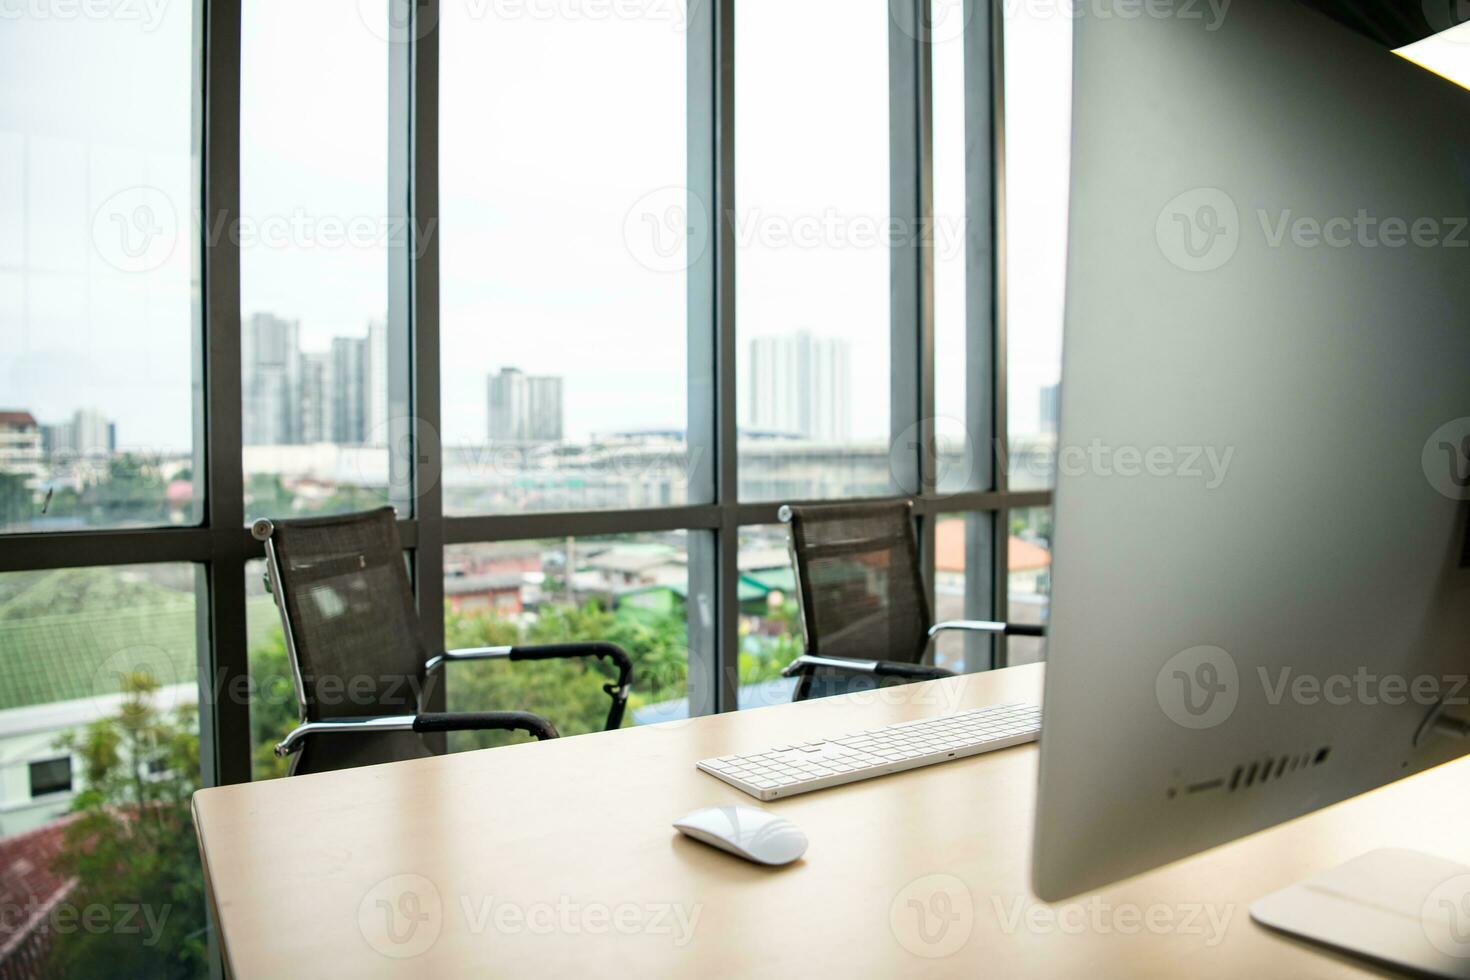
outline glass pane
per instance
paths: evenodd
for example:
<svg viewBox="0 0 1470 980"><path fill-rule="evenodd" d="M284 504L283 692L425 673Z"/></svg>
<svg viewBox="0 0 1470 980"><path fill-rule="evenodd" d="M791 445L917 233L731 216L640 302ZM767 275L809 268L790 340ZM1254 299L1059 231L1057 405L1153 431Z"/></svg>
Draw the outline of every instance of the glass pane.
<svg viewBox="0 0 1470 980"><path fill-rule="evenodd" d="M232 233L239 239L241 268L242 427L247 519L344 512L388 503L388 378L390 353L387 292L390 238L398 232L388 210L388 3L318 0L302 5L279 0L253 0L243 6L241 53L241 222Z"/></svg>
<svg viewBox="0 0 1470 980"><path fill-rule="evenodd" d="M882 4L857 13L849 0L742 0L736 7L737 251L738 365L741 499L776 500L882 495L890 492L889 437L889 226L888 17Z"/></svg>
<svg viewBox="0 0 1470 980"><path fill-rule="evenodd" d="M444 4L440 12L441 317L445 512L451 515L676 505L689 502L689 468L701 459L686 448L688 388L686 270L705 240L688 232L709 223L687 209L685 43L680 2L611 11L605 4L515 5Z"/></svg>
<svg viewBox="0 0 1470 980"><path fill-rule="evenodd" d="M934 35L931 47L934 115L935 319L936 436L939 455L937 482L940 492L953 493L971 489L989 489L979 485L979 453L988 450L983 434L970 432L966 423L968 384L983 382L969 367L967 348L966 150L964 14L965 0L933 0Z"/></svg>
<svg viewBox="0 0 1470 980"><path fill-rule="evenodd" d="M261 559L246 564L247 624L252 762L252 778L257 780L281 777L287 775L289 760L275 757L274 746L300 722L294 686L277 609L264 583L265 562Z"/></svg>
<svg viewBox="0 0 1470 980"><path fill-rule="evenodd" d="M967 577L970 539L974 535L982 545L988 537L987 531L991 518L987 513L973 516L949 515L940 517L936 523L935 556L935 622L972 619L993 620L983 578L972 584ZM934 663L958 672L988 668L992 661L992 640L985 636L946 630L934 639Z"/></svg>
<svg viewBox="0 0 1470 980"><path fill-rule="evenodd" d="M984 581L970 582L967 543L973 538L983 545L993 520L991 514L946 515L936 523L935 620L995 619L1024 624L1044 624L1047 618L1050 583L1051 545L1051 512L1049 508L1029 508L1011 511L1008 541L1008 610L1002 615L992 615ZM990 663L991 641L983 637L946 632L936 640L936 662L956 671L984 669ZM1032 663L1044 659L1044 640L1030 637L1008 637L1006 643L1010 665Z"/></svg>
<svg viewBox="0 0 1470 980"><path fill-rule="evenodd" d="M800 611L794 570L790 558L786 525L762 525L741 528L738 561L740 577L737 587L740 607L739 697L738 704L741 709L788 703L794 695L796 680L781 678L781 670L804 652Z"/></svg>
<svg viewBox="0 0 1470 980"><path fill-rule="evenodd" d="M1031 5L1006 5L1005 12L1007 333L1009 384L1010 482L1013 490L1052 486L1057 427L1057 386L1060 376L1067 231L1071 93L1071 17L1064 7L1042 10Z"/></svg>
<svg viewBox="0 0 1470 980"><path fill-rule="evenodd" d="M1052 511L1048 508L1029 508L1011 512L1008 590L1008 622L1027 624L1043 624L1047 621L1049 609L1052 527ZM1008 640L1009 662L1013 665L1038 662L1044 659L1046 640L1038 638L1014 637Z"/></svg>
<svg viewBox="0 0 1470 980"><path fill-rule="evenodd" d="M135 17L60 15L47 4L22 4L7 10L0 34L0 533L199 522L202 502L194 476L193 381L197 292L196 251L191 233L197 165L191 134L194 48L191 4L157 4L134 10Z"/></svg>
<svg viewBox="0 0 1470 980"><path fill-rule="evenodd" d="M0 866L6 869L8 913L0 922L6 972L18 976L208 976L207 929L203 883L190 812L190 796L199 784L195 568L173 564L0 574L0 732L5 748L0 785Z"/></svg>
<svg viewBox="0 0 1470 980"><path fill-rule="evenodd" d="M662 722L686 716L688 687L689 533L654 534L463 545L446 548L445 570L446 644L451 648L607 640L627 651L634 664L634 686L624 726ZM450 711L526 710L545 716L566 736L603 730L611 700L601 686L617 676L610 664L594 659L524 663L490 662L452 665L446 683ZM525 739L502 732L452 733L451 750L493 746Z"/></svg>

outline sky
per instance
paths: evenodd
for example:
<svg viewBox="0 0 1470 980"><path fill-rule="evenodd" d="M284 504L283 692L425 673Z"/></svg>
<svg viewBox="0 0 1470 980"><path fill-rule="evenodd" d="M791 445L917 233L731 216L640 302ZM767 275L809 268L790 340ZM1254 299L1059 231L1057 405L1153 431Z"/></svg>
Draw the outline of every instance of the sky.
<svg viewBox="0 0 1470 980"><path fill-rule="evenodd" d="M687 414L686 249L662 248L686 179L685 38L680 0L647 0L636 18L607 16L632 5L561 0L446 0L441 11L441 326L444 436L449 443L485 440L485 376L505 366L565 376L567 436L640 428L683 428ZM48 423L89 405L116 419L124 447L183 449L190 439L194 281L185 227L191 193L189 4L114 0L103 20L39 17L0 23L0 407L27 407ZM851 343L854 441L885 441L888 434L888 254L865 235L888 218L887 6L858 21L849 0L743 0L737 9L737 303L743 363L749 338L805 330ZM324 350L333 336L359 336L386 311L389 221L386 10L371 0L250 0L242 23L241 308L301 320L303 347ZM1070 22L1016 7L1009 28L1012 430L1035 428L1039 387L1057 380L1064 253ZM963 412L963 253L953 238L963 211L962 43L953 37L936 49L936 170L941 237L939 284L940 414ZM941 24L959 16L958 0L940 0ZM816 239L795 244L782 239L815 227Z"/></svg>

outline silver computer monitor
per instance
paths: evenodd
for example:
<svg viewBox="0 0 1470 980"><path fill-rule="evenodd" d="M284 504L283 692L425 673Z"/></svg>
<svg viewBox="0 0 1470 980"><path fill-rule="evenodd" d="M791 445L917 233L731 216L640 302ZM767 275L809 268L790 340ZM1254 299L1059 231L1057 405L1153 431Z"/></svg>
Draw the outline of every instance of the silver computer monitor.
<svg viewBox="0 0 1470 980"><path fill-rule="evenodd" d="M1470 530L1470 93L1292 1L1236 0L1220 20L1174 16L1190 4L1134 5L1134 16L1081 16L1076 25L1071 205L1050 631L1033 883L1040 898L1059 900L1239 837L1461 756L1470 745L1425 722L1447 696L1447 717L1470 717Z"/></svg>

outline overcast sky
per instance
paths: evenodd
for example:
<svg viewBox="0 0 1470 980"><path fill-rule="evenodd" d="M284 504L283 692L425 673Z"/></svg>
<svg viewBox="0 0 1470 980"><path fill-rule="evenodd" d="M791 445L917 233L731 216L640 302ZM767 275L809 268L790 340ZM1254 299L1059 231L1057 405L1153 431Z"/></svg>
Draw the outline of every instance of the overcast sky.
<svg viewBox="0 0 1470 980"><path fill-rule="evenodd" d="M444 0L441 21L441 262L444 434L450 442L484 441L486 375L505 366L564 376L568 436L630 428L684 428L687 411L684 253L667 255L653 236L686 179L684 33L678 0L648 0L639 18L607 17L612 5L561 0ZM190 5L118 3L110 20L0 20L0 402L54 421L85 405L115 418L126 446L181 448L188 444L191 413L191 265L180 223L189 210ZM883 441L888 429L888 254L869 234L888 214L887 5L860 21L851 0L742 0L738 12L738 307L744 360L748 338L804 330L848 339L852 349L854 439ZM358 336L387 309L387 20L374 0L254 0L244 5L242 85L242 308L301 320L304 347L324 349L334 335ZM1069 23L1018 14L1009 28L1008 92L1026 103L1010 120L1012 428L1035 428L1038 389L1057 380L1065 209ZM953 240L963 208L962 49L955 39L936 50L936 159L940 224L940 414L960 414L963 402L962 334L963 259ZM787 244L782 238L818 227L815 243ZM163 231L144 249L141 223Z"/></svg>

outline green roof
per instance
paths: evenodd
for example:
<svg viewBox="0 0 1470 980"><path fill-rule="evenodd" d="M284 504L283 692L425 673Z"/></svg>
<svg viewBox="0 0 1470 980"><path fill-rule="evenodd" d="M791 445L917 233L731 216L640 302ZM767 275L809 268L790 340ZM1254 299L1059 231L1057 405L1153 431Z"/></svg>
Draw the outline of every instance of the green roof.
<svg viewBox="0 0 1470 980"><path fill-rule="evenodd" d="M197 672L195 600L192 594L145 581L122 582L112 569L75 569L46 573L29 573L22 589L12 590L0 604L0 710L118 693L123 673L138 671L150 673L163 685L193 682ZM278 623L270 596L259 595L248 598L249 643L253 649Z"/></svg>
<svg viewBox="0 0 1470 980"><path fill-rule="evenodd" d="M789 566L784 567L744 572L741 577L742 581L747 580L767 592L772 591L793 592L796 587L794 570Z"/></svg>

